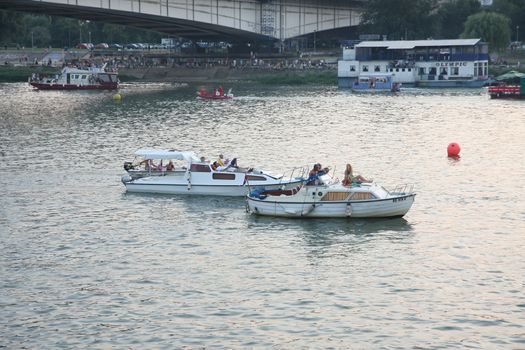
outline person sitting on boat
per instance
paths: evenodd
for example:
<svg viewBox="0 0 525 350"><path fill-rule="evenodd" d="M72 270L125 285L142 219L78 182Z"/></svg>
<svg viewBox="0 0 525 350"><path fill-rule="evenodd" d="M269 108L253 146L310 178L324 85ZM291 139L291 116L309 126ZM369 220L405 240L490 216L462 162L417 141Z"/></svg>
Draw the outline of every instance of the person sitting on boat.
<svg viewBox="0 0 525 350"><path fill-rule="evenodd" d="M217 160L218 165L220 166L224 166L229 162L224 158L223 154L219 154L219 158Z"/></svg>
<svg viewBox="0 0 525 350"><path fill-rule="evenodd" d="M211 168L214 172L215 171L218 169L219 165L217 161L214 161L211 166Z"/></svg>
<svg viewBox="0 0 525 350"><path fill-rule="evenodd" d="M140 165L144 165L144 167L146 171L155 170L156 168L156 166L151 159L145 159L138 164Z"/></svg>
<svg viewBox="0 0 525 350"><path fill-rule="evenodd" d="M166 171L172 171L176 168L175 167L174 163L170 160L166 167Z"/></svg>
<svg viewBox="0 0 525 350"><path fill-rule="evenodd" d="M209 163L209 161L205 159L207 158L203 156L200 157L200 162L205 163Z"/></svg>
<svg viewBox="0 0 525 350"><path fill-rule="evenodd" d="M330 168L326 167L323 169L321 164L317 163L309 173L309 177L308 177L306 185L309 186L318 185L322 183L320 182L319 177L324 175L328 173Z"/></svg>
<svg viewBox="0 0 525 350"><path fill-rule="evenodd" d="M344 178L342 182L343 187L344 186L351 186L353 182L356 183L368 183L372 182L372 180L368 180L363 177L364 176L358 175L353 176L353 170L351 164L347 163L345 171L344 174Z"/></svg>
<svg viewBox="0 0 525 350"><path fill-rule="evenodd" d="M219 95L222 96L224 95L224 91L222 86L220 86L219 89Z"/></svg>

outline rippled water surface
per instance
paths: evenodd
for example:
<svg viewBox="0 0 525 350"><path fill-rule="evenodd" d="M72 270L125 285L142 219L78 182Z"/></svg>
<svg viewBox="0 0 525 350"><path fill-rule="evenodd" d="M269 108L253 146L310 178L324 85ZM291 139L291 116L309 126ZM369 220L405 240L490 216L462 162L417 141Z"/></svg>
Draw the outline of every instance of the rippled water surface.
<svg viewBox="0 0 525 350"><path fill-rule="evenodd" d="M280 87L234 86L234 101L195 101L196 86L156 84L130 84L122 87L123 102L115 103L110 92L35 92L24 84L0 84L0 347L42 349L278 348L435 349L464 348L487 349L525 349L525 160L525 101L489 100L481 90L406 90L398 95L357 95L330 87ZM214 157L220 152L238 157L240 163L279 172L298 165L315 162L333 166L340 179L345 162L351 162L359 172L388 187L403 183L414 183L418 194L413 208L402 220L308 220L253 217L246 213L244 199L126 194L120 180L123 164L138 147L172 147ZM460 160L446 158L446 145L454 140L463 147Z"/></svg>

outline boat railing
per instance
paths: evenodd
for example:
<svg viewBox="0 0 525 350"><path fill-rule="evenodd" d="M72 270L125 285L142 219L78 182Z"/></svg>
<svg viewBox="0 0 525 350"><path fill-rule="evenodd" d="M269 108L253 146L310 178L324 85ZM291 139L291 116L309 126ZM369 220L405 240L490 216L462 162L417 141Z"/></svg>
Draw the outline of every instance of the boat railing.
<svg viewBox="0 0 525 350"><path fill-rule="evenodd" d="M402 184L396 186L390 191L388 191L389 195L409 195L414 193L414 184Z"/></svg>
<svg viewBox="0 0 525 350"><path fill-rule="evenodd" d="M308 165L303 165L305 166L301 166L295 167L289 170L282 172L283 176L279 179L281 183L287 179L291 179L298 178L306 179L306 175L308 174ZM291 175L287 176L288 172Z"/></svg>

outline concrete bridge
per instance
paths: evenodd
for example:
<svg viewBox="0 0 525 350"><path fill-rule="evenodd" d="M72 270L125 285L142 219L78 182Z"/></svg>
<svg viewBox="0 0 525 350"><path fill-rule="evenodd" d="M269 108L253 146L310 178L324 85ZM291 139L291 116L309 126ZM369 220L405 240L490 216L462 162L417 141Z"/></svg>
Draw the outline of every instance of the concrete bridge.
<svg viewBox="0 0 525 350"><path fill-rule="evenodd" d="M362 5L365 0L0 0L0 9L5 9L54 15L133 26L192 39L251 40L264 39L285 40L359 25Z"/></svg>

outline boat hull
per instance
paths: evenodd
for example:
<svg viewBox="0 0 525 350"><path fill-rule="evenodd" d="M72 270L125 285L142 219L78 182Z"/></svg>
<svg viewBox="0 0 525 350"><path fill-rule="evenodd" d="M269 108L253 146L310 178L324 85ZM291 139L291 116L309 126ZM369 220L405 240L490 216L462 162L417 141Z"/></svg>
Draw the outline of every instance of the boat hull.
<svg viewBox="0 0 525 350"><path fill-rule="evenodd" d="M42 83L30 82L30 85L40 90L114 90L118 89L118 83L112 83L97 85L87 85L65 84L50 84Z"/></svg>
<svg viewBox="0 0 525 350"><path fill-rule="evenodd" d="M420 80L415 82L416 87L441 88L480 88L486 85L490 81L488 80L454 80Z"/></svg>
<svg viewBox="0 0 525 350"><path fill-rule="evenodd" d="M256 215L284 217L319 218L375 218L402 217L410 210L415 198L415 193L391 198L361 201L321 202L323 201L310 202L298 202L292 203L266 199L247 198L249 210Z"/></svg>
<svg viewBox="0 0 525 350"><path fill-rule="evenodd" d="M127 181L124 177L122 181L128 192L167 194L173 194L204 195L227 196L242 197L247 195L250 189L257 187L263 187L268 190L279 189L287 189L295 187L299 185L301 181L297 181L267 185L249 186L245 183L233 184L229 185L225 184L202 184L194 183L190 184L185 180L178 181L176 180L166 180L159 176L151 176L135 180Z"/></svg>
<svg viewBox="0 0 525 350"><path fill-rule="evenodd" d="M233 98L233 96L226 95L220 96L203 96L199 95L198 97L199 99L208 100L228 100Z"/></svg>

